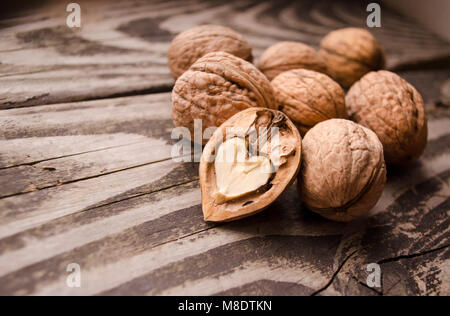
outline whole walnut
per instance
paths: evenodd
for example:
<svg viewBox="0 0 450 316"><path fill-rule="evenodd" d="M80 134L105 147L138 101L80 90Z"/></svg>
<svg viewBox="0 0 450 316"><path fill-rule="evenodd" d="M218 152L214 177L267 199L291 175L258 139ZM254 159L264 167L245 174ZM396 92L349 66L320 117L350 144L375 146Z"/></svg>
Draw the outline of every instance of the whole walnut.
<svg viewBox="0 0 450 316"><path fill-rule="evenodd" d="M193 135L194 131L194 119L201 119L203 132L207 127L218 127L229 118L238 112L251 107L262 107L275 109L276 105L271 85L267 78L252 64L242 59L225 52L214 52L205 55L192 65L190 69L177 79L172 92L172 116L175 126L181 126L188 127ZM203 139L205 145L208 139Z"/></svg>
<svg viewBox="0 0 450 316"><path fill-rule="evenodd" d="M368 129L351 121L342 119L332 119L318 124L307 133L302 142L302 164L298 179L298 186L301 199L308 208L326 218L336 221L347 222L365 214L375 206L382 193L386 179L386 169L383 154L383 147L375 133Z"/></svg>
<svg viewBox="0 0 450 316"><path fill-rule="evenodd" d="M308 69L324 73L326 73L326 66L324 58L320 55L311 47L305 44L297 42L280 42L268 48L259 58L258 67L266 76L270 80L271 80L281 73L293 69Z"/></svg>
<svg viewBox="0 0 450 316"><path fill-rule="evenodd" d="M227 27L215 25L203 25L192 28L177 35L171 43L168 52L168 64L173 77L176 79L182 74L189 69L192 64L201 57L208 53L218 51L224 51L251 62L253 61L252 49L249 43L244 39L242 35Z"/></svg>
<svg viewBox="0 0 450 316"><path fill-rule="evenodd" d="M302 69L295 69L280 74L272 81L275 97L280 110L284 112L294 122L301 133L303 135L311 128L318 123L333 118L347 118L347 114L345 104L345 93L341 87L327 75L310 70Z"/></svg>
<svg viewBox="0 0 450 316"><path fill-rule="evenodd" d="M396 164L407 163L421 156L426 146L428 132L427 119L422 97L414 87L397 75L388 71L370 72L352 86L346 97L346 102L349 115L356 122L369 128L375 132L383 144L386 162Z"/></svg>
<svg viewBox="0 0 450 316"><path fill-rule="evenodd" d="M330 32L321 40L319 54L324 57L327 67L328 74L345 88L349 88L354 83L367 73L374 70L378 70L384 67L385 63L385 55L383 50L380 45L371 33L363 29L357 28L345 28Z"/></svg>

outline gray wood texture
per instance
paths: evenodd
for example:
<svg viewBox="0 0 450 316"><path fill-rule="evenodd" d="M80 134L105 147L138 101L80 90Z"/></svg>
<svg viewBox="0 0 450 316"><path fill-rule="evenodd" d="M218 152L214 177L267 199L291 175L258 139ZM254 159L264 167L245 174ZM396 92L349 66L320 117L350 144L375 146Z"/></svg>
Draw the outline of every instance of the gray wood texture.
<svg viewBox="0 0 450 316"><path fill-rule="evenodd" d="M413 84L423 94L430 122L429 142L425 155L410 167L388 169L389 180L381 200L368 216L349 224L333 223L311 213L300 204L295 187L291 187L276 203L263 213L234 223L212 224L203 221L196 163L172 161L170 89L174 83L168 71L165 54L171 38L180 31L195 25L209 23L228 25L243 33L253 45L257 57L269 45L282 40L302 41L317 47L321 37L332 29L349 26L364 26L367 14L361 2L343 1L133 1L79 1L82 9L82 28L74 31L65 26L65 3L58 1L30 4L14 11L0 21L0 263L0 294L7 295L285 295L450 295L450 110L448 106L448 82L450 75L450 45L410 20L382 7L382 28L373 31L387 50L389 69L394 70ZM367 287L368 263L379 263L382 269L382 288ZM81 266L82 287L67 287L67 266L72 262Z"/></svg>

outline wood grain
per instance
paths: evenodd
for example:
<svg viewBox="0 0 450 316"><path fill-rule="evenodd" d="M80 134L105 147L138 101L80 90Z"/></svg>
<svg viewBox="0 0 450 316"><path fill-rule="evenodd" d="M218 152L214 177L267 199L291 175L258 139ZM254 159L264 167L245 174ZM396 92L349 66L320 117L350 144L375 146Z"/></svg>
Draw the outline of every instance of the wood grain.
<svg viewBox="0 0 450 316"><path fill-rule="evenodd" d="M65 26L65 4L59 1L48 1L37 6L32 3L12 13L0 23L0 118L0 295L410 295L449 295L450 255L450 110L446 105L446 87L450 73L448 59L449 45L408 19L383 7L383 28L373 31L387 49L389 66L414 85L424 97L429 119L429 141L424 157L409 167L388 169L388 183L380 201L367 217L348 224L334 223L321 218L302 207L294 185L265 212L237 222L222 224L204 223L202 216L197 163L172 160L171 117L170 90L172 83L166 64L165 53L171 38L180 31L195 25L213 22L230 26L243 33L253 45L257 56L268 46L280 40L298 40L317 46L321 37L332 29L349 26L364 26L366 14L364 5L357 1L293 1L271 2L249 1L108 1L80 1L83 11L83 28L69 31ZM382 269L382 288L369 288L366 283L368 263L379 263ZM67 267L71 262L81 265L82 288L71 288L66 285Z"/></svg>
<svg viewBox="0 0 450 316"><path fill-rule="evenodd" d="M162 148L170 147L168 131L158 136L139 129L141 135L129 132L134 120L148 117L151 124L158 119L165 120L167 113L158 115L156 109L166 109L170 106L168 94L113 99L113 104L130 109L127 117L125 109L117 117L116 106L107 107L109 111L99 112L99 108L104 110L106 100L8 110L1 113L2 122L17 126L5 142L26 140L28 132L34 141L47 137L45 133L65 139L65 134L84 134L87 129L95 141L89 144L90 153L85 153L86 145L83 141L79 150L74 142L67 157L59 158L54 145L40 147L37 163L31 161L26 146L16 148L16 165L1 170L11 172L11 178L18 177L40 181L57 181L69 175L71 180L28 193L18 189L16 195L0 199L2 224L0 228L0 287L4 294L182 294L190 293L204 294L244 292L262 280L274 284L289 282L299 287L297 294L312 294L326 286L346 257L342 252L348 239L361 238L361 234L370 233L370 221L391 211L402 192L408 192L405 199L410 202L404 209L423 203L430 205L429 196L413 199L415 190L407 189L430 179L441 179L440 186L422 185L441 198L437 203L450 197L448 176L445 178L450 152L450 117L431 118L430 139L425 157L410 170L391 171L389 184L379 204L365 222L347 226L326 221L308 212L301 207L294 187L267 212L240 222L217 226L203 223L197 179L197 165L191 163L179 164L168 160L152 162L157 151L144 148L147 142L160 141ZM68 288L65 284L65 267L72 260L86 269L86 283L80 290ZM105 122L118 121L112 135L124 135L121 146L110 148L107 136L96 139L95 125L102 131ZM293 245L298 244L317 250L307 263L302 250L297 260L289 247L279 253L273 253L284 244ZM207 272L205 263L215 268L222 260L220 253L235 251L233 265L220 271ZM140 155L127 156L127 148L139 145L150 159L136 162ZM42 173L57 172L54 177L42 175L35 178L32 172L18 172L25 167L36 167ZM101 168L123 163L130 167L103 174ZM250 252L260 248L260 242L267 248L262 257L247 258ZM436 232L428 232L435 237L438 232L444 241L448 243L448 224ZM411 225L409 217L397 222L388 217L387 221L394 227ZM58 126L39 126L38 121L54 123L69 127L58 136ZM398 252L389 252L386 256L394 257L409 247L397 243ZM75 168L89 161L88 156L93 159L86 169L74 174ZM201 267L197 277L182 271L192 271L192 264ZM132 265L134 270L117 277L117 271ZM322 261L324 256L331 260L319 267L314 262ZM427 222L423 230L435 228L435 223ZM442 246L442 243L427 245L424 250ZM55 167L54 171L41 169L44 164ZM445 202L441 207L441 212L450 212ZM347 293L328 288L325 293ZM61 139L63 151L70 146ZM180 278L175 277L173 270L180 271ZM270 263L277 257L284 262ZM364 244L353 251L364 249L368 246ZM81 177L83 173L91 174L91 178ZM265 293L271 293L272 286L268 286ZM45 277L24 278L20 275ZM361 231L354 232L354 227L361 227ZM117 150L117 155L107 156ZM384 225L375 221L374 226ZM70 120L76 120L76 124L70 124ZM395 245L398 239L391 237ZM335 255L323 255L332 251ZM283 240L292 237L292 241Z"/></svg>
<svg viewBox="0 0 450 316"><path fill-rule="evenodd" d="M8 26L0 29L0 37L3 47L0 51L0 108L8 108L146 93L170 90L173 83L167 65L166 54L170 40L179 32L195 25L210 23L228 25L242 33L254 47L256 58L268 46L280 40L294 40L306 42L316 47L323 36L334 28L353 26L365 27L367 13L364 4L359 1L315 1L293 2L226 1L139 1L132 4L128 1L120 0L111 5L109 1L86 1L79 1L83 12L81 29L70 29L65 24L65 1L52 1L18 14ZM388 68L405 70L411 67L419 68L425 65L436 68L441 67L442 62L437 64L435 60L440 59L448 65L450 61L450 45L434 36L416 23L398 15L383 6L383 27L371 30L384 46L388 54Z"/></svg>

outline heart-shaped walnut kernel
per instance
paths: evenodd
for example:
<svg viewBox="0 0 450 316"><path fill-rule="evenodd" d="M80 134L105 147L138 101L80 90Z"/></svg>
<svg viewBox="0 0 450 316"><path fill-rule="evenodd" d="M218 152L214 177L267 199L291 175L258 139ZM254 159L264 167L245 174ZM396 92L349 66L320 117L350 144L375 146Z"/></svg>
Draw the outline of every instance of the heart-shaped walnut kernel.
<svg viewBox="0 0 450 316"><path fill-rule="evenodd" d="M216 181L218 189L214 196L216 204L221 204L230 200L237 198L254 191L261 187L267 183L272 173L271 162L269 158L264 156L249 156L247 141L243 138L239 137L234 137L227 140L219 146L215 161Z"/></svg>
<svg viewBox="0 0 450 316"><path fill-rule="evenodd" d="M294 180L299 170L301 158L301 137L296 127L285 114L279 111L263 108L250 108L234 115L217 129L205 147L202 154L199 173L202 196L202 206L205 220L217 222L234 220L251 215L260 211L267 207L277 199Z"/></svg>

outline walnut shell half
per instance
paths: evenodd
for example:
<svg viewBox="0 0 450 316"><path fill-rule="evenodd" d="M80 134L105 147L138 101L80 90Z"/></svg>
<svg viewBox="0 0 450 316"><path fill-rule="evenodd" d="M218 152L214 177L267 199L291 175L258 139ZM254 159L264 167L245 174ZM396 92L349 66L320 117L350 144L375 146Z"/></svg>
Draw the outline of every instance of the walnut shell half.
<svg viewBox="0 0 450 316"><path fill-rule="evenodd" d="M383 144L386 162L396 164L407 163L421 156L426 146L428 132L427 119L422 97L414 87L397 75L388 71L370 72L352 86L346 97L347 109L351 119L371 129L376 133Z"/></svg>
<svg viewBox="0 0 450 316"><path fill-rule="evenodd" d="M182 74L189 69L190 66L201 57L208 53L218 51L224 51L251 62L253 61L252 50L250 44L246 41L242 35L227 27L215 25L203 25L192 28L177 35L172 41L168 51L168 64L173 77L176 79Z"/></svg>
<svg viewBox="0 0 450 316"><path fill-rule="evenodd" d="M360 125L348 120L338 119L332 119L318 124L307 133L302 144L302 165L298 182L299 192L302 200L310 209L326 218L336 221L347 222L365 214L376 204L382 193L386 179L386 169L383 154L383 146L374 132Z"/></svg>
<svg viewBox="0 0 450 316"><path fill-rule="evenodd" d="M311 70L301 69L295 69L280 74L272 81L275 97L280 110L284 112L296 125L299 129L302 135L319 122L333 118L347 118L347 114L345 104L345 94L339 84L326 75Z"/></svg>
<svg viewBox="0 0 450 316"><path fill-rule="evenodd" d="M279 111L262 108L250 108L234 115L217 129L205 147L202 154L199 171L202 197L202 205L205 221L221 222L234 220L251 215L263 210L276 200L294 180L299 170L301 159L301 137L296 127L286 115ZM236 172L233 168L243 162L228 161L224 169L221 161L217 161L221 147L229 141L237 138L241 140L241 145L245 141L246 147L245 152L238 153L245 163L249 161L254 162L256 158L269 159L272 166L269 176L265 178L267 182L255 187L255 182L247 175L254 170L251 165L243 171ZM229 176L227 180L230 185L238 185L242 188L249 188L242 194L235 193L235 197L223 199L221 184L225 176ZM236 153L230 152L229 157L236 157ZM226 175L220 174L227 171Z"/></svg>
<svg viewBox="0 0 450 316"><path fill-rule="evenodd" d="M204 56L191 66L191 68L178 78L172 92L172 116L175 126L187 126L193 136L195 119L202 119L202 130L210 127L217 127L239 111L252 107L260 107L275 108L275 101L271 84L263 74L252 64L240 58L224 52L213 52ZM203 140L204 145L208 140Z"/></svg>
<svg viewBox="0 0 450 316"><path fill-rule="evenodd" d="M270 80L271 80L281 73L293 69L308 69L324 73L327 71L324 58L313 48L305 44L297 42L280 42L266 49L259 59L258 63L258 67L266 76Z"/></svg>
<svg viewBox="0 0 450 316"><path fill-rule="evenodd" d="M379 43L371 33L361 28L346 28L337 30L331 32L321 40L319 53L325 58L328 74L335 80L345 88L349 87L367 73L374 70L378 70L384 67L385 63L385 54Z"/></svg>

